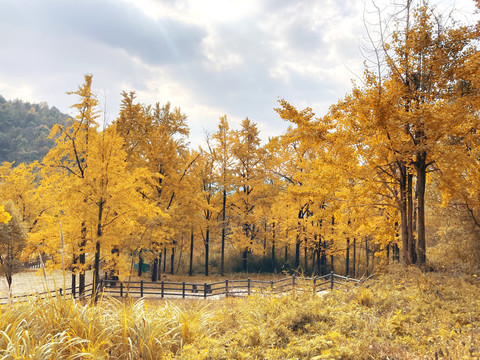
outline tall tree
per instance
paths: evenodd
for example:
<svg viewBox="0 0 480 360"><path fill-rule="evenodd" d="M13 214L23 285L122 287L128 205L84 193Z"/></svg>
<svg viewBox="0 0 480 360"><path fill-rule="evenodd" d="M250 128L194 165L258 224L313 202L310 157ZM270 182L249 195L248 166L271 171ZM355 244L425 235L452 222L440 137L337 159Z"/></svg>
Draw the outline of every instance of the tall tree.
<svg viewBox="0 0 480 360"><path fill-rule="evenodd" d="M201 230L202 236L204 241L205 255L205 276L209 276L209 260L213 225L212 220L215 216L216 210L214 203L216 192L216 187L214 169L214 163L215 155L211 147L209 138L207 141L208 150L202 150L200 159L198 160L199 174L199 180L201 184L202 211L204 223Z"/></svg>
<svg viewBox="0 0 480 360"><path fill-rule="evenodd" d="M80 290L84 288L84 276L87 254L94 254L94 284L99 284L100 260L104 258L107 268L122 276L128 273L128 261L122 261L137 248L138 243L132 234L145 232L145 226L154 219L163 215L154 204L143 200L145 196L152 196L149 192L153 185L154 174L144 167L129 168L123 141L113 125L99 133L97 129L95 108L97 104L91 89L91 75L86 75L84 84L75 94L80 97L80 102L73 106L79 111L68 128L57 127L56 131L60 134L56 141L56 147L51 150L44 160L44 171L45 186L53 189L52 201L57 202L55 208L43 222L43 227L32 238L32 243L40 245L54 257L58 244L48 234L53 232L48 228L61 219L65 231L71 234L71 255L70 260L75 272L80 272Z"/></svg>
<svg viewBox="0 0 480 360"><path fill-rule="evenodd" d="M340 107L351 106L343 122L362 136L363 149L371 152L365 159L376 164L377 170L390 175L385 184L393 178L397 183L403 242L404 261L410 263L417 261L420 266L426 263L425 205L425 192L427 185L427 174L429 170L438 169L442 159L449 152L455 152L459 149L454 139L463 139L471 130L478 128L477 103L477 90L473 82L472 62L476 62L476 42L479 34L475 27L459 25L450 18L444 18L425 2L418 4L411 0L407 0L396 18L397 28L391 32L391 41L387 42L386 34L382 32L377 54L385 61L385 66L375 73L366 70L365 87L357 87ZM413 217L415 212L416 216L415 223Z"/></svg>
<svg viewBox="0 0 480 360"><path fill-rule="evenodd" d="M196 159L187 148L187 139L190 132L186 122L187 116L178 108L172 109L170 102L163 105L157 104L153 107L135 103L135 92L122 92L123 98L119 117L116 121L117 131L124 140L130 167L146 167L151 171L158 174L156 182L153 186L154 192L147 200L155 203L168 216L155 223L157 237L152 239L149 249L154 251L156 258L167 246L171 247L177 237L181 235L177 231L183 231L180 221L181 216L178 210L180 204L186 204L186 200L180 197L184 193L186 179L190 170Z"/></svg>
<svg viewBox="0 0 480 360"><path fill-rule="evenodd" d="M234 230L234 235L239 241L238 246L242 250L243 270L248 273L248 256L257 246L256 242L259 229L259 225L255 218L254 210L260 195L260 191L264 178L262 162L264 158L264 150L260 144L259 131L255 123L246 118L241 125L241 129L236 131L234 137L233 152L235 156L236 163L234 168L235 184L236 188L235 193L232 199L232 206L233 210L236 214L236 227Z"/></svg>
<svg viewBox="0 0 480 360"><path fill-rule="evenodd" d="M232 179L233 157L232 149L233 141L226 114L220 118L217 130L212 137L215 143L214 151L215 155L215 163L217 178L218 176L217 182L221 192L221 210L220 214L221 228L221 254L220 273L223 277L225 270L225 246L227 238L227 232L228 224L227 219L228 199L228 195L231 191L232 185Z"/></svg>

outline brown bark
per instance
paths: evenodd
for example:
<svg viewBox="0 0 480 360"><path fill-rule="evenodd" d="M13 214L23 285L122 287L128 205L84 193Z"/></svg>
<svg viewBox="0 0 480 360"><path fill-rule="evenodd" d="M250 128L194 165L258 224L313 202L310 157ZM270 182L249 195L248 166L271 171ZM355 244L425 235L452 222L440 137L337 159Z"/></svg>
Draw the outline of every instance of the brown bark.
<svg viewBox="0 0 480 360"><path fill-rule="evenodd" d="M207 224L205 236L205 276L209 276L209 251L210 233L210 229L208 224ZM209 217L207 214L207 221L209 221Z"/></svg>
<svg viewBox="0 0 480 360"><path fill-rule="evenodd" d="M96 288L99 284L100 272L100 239L102 235L102 222L103 210L103 206L106 202L102 199L100 199L98 211L97 235L97 237L94 262L94 292L96 292Z"/></svg>
<svg viewBox="0 0 480 360"><path fill-rule="evenodd" d="M80 249L79 262L82 269L79 275L79 296L83 296L85 289L85 270L86 258L85 253L86 239L87 231L85 223L82 223L81 236L82 242L81 240Z"/></svg>
<svg viewBox="0 0 480 360"><path fill-rule="evenodd" d="M425 199L426 177L426 154L427 153L423 152L419 154L418 153L415 165L416 169L417 177L417 194L418 198L417 205L417 232L418 236L416 253L418 265L423 266L426 262L426 246L425 223Z"/></svg>
<svg viewBox="0 0 480 360"><path fill-rule="evenodd" d="M193 260L194 242L194 236L193 225L191 228L190 247L189 267L189 276L192 276L193 274ZM222 270L222 277L223 275L223 268Z"/></svg>
<svg viewBox="0 0 480 360"><path fill-rule="evenodd" d="M399 184L400 192L399 205L401 221L401 226L402 252L402 256L404 263L408 265L411 264L411 258L409 255L409 240L408 242L409 235L408 230L407 191L407 173L405 164L401 163L398 163L399 171Z"/></svg>
<svg viewBox="0 0 480 360"><path fill-rule="evenodd" d="M345 275L348 276L350 275L350 240L351 239L347 238L346 249L346 268Z"/></svg>
<svg viewBox="0 0 480 360"><path fill-rule="evenodd" d="M224 276L224 266L225 248L226 228L225 219L226 221L226 200L227 198L225 186L223 190L222 211L222 227L221 248L221 263L220 270L221 276Z"/></svg>
<svg viewBox="0 0 480 360"><path fill-rule="evenodd" d="M414 229L413 223L414 219L413 186L413 175L409 173L407 176L407 214L408 236L408 248L409 264L416 264L415 244Z"/></svg>

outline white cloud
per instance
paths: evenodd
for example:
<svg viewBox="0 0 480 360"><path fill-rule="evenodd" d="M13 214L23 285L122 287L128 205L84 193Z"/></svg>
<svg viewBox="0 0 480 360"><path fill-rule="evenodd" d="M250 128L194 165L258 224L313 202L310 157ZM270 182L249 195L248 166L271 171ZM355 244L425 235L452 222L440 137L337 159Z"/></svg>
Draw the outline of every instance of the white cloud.
<svg viewBox="0 0 480 360"><path fill-rule="evenodd" d="M122 0L125 2L133 5L142 10L144 14L155 19L163 17L167 17L178 20L199 24L231 23L245 17L250 17L260 9L260 2L253 0L175 0L171 1L141 0Z"/></svg>
<svg viewBox="0 0 480 360"><path fill-rule="evenodd" d="M85 72L94 74L94 86L101 100L107 103L110 122L118 115L121 90L136 91L140 102L150 104L169 101L188 115L193 137L203 139L203 128L215 129L219 116L226 114L236 128L246 116L257 122L265 137L284 130L287 126L273 110L277 98L284 98L299 107L311 106L319 117L351 88L350 80L363 72L362 57L357 45L364 32L362 20L363 0L302 0L298 1L280 0L121 0L73 0L66 2L61 0L27 1L21 2L3 2L0 14L0 33L4 34L0 59L0 94L9 99L16 97L32 101L46 101L66 112L75 99L64 94L82 84ZM456 0L460 7L472 6L471 0ZM449 0L435 0L448 6ZM391 0L378 0L385 4Z"/></svg>
<svg viewBox="0 0 480 360"><path fill-rule="evenodd" d="M244 62L244 58L239 53L225 47L221 38L220 38L218 33L210 32L204 39L202 42L202 52L205 58L203 62L208 70L220 72L234 68L240 65Z"/></svg>
<svg viewBox="0 0 480 360"><path fill-rule="evenodd" d="M9 100L20 99L25 101L34 102L41 102L42 98L36 94L35 89L27 84L26 83L20 84L17 83L13 85L13 83L5 82L1 81L0 84L0 95L3 94L6 99ZM8 78L5 80L9 80Z"/></svg>

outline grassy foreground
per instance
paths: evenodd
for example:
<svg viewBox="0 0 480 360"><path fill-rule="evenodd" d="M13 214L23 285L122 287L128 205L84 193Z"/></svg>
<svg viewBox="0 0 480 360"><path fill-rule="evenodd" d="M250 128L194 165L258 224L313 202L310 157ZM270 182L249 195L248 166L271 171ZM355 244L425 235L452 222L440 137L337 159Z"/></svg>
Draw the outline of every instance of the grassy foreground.
<svg viewBox="0 0 480 360"><path fill-rule="evenodd" d="M428 273L424 275L416 269L396 268L361 287L329 292L321 296L299 291L283 296L256 295L251 297L208 301L139 301L127 304L111 299L103 299L94 306L84 305L74 301L37 300L0 307L0 359L171 359L425 359L459 359L480 357L480 284L475 276Z"/></svg>

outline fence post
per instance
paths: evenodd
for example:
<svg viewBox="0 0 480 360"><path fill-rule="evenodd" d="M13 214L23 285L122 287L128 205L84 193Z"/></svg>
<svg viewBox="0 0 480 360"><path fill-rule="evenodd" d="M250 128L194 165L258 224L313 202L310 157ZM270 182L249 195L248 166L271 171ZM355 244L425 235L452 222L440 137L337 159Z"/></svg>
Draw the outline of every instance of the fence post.
<svg viewBox="0 0 480 360"><path fill-rule="evenodd" d="M292 289L294 289L296 285L296 276L297 275L293 274L292 279Z"/></svg>
<svg viewBox="0 0 480 360"><path fill-rule="evenodd" d="M123 282L121 282L120 285L120 297L123 297Z"/></svg>
<svg viewBox="0 0 480 360"><path fill-rule="evenodd" d="M140 297L143 297L143 289L144 291L143 286L143 280L141 280L140 284L140 288L141 294L140 292Z"/></svg>
<svg viewBox="0 0 480 360"><path fill-rule="evenodd" d="M251 291L251 282L250 278L248 278L247 283L247 288L248 294L250 297Z"/></svg>
<svg viewBox="0 0 480 360"><path fill-rule="evenodd" d="M274 286L274 281L272 280L270 281L271 289L271 290L273 294Z"/></svg>
<svg viewBox="0 0 480 360"><path fill-rule="evenodd" d="M164 296L164 282L162 279L161 284L161 297L163 300Z"/></svg>
<svg viewBox="0 0 480 360"><path fill-rule="evenodd" d="M60 296L62 296L62 294L63 290L60 286L59 291Z"/></svg>
<svg viewBox="0 0 480 360"><path fill-rule="evenodd" d="M334 274L333 270L330 274L330 289L333 290L334 284Z"/></svg>
<svg viewBox="0 0 480 360"><path fill-rule="evenodd" d="M182 285L182 298L185 298L185 282L183 282Z"/></svg>
<svg viewBox="0 0 480 360"><path fill-rule="evenodd" d="M228 279L226 279L225 282L226 296L227 298L228 296Z"/></svg>
<svg viewBox="0 0 480 360"><path fill-rule="evenodd" d="M207 296L207 283L204 283L204 298L208 297Z"/></svg>
<svg viewBox="0 0 480 360"><path fill-rule="evenodd" d="M313 278L313 288L315 294L316 292L316 279L317 279L315 275Z"/></svg>

